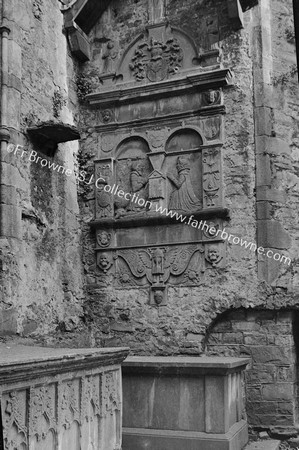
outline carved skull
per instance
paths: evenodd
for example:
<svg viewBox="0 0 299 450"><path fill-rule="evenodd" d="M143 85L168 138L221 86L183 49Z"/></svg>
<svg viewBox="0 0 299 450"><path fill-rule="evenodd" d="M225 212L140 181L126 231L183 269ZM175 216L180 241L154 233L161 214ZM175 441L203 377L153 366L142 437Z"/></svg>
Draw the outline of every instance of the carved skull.
<svg viewBox="0 0 299 450"><path fill-rule="evenodd" d="M106 253L101 253L98 255L97 262L98 266L104 273L108 273L107 272L112 265L112 263L108 254Z"/></svg>
<svg viewBox="0 0 299 450"><path fill-rule="evenodd" d="M159 305L163 302L164 298L164 292L161 290L156 290L154 293L154 299L157 305Z"/></svg>
<svg viewBox="0 0 299 450"><path fill-rule="evenodd" d="M208 250L207 257L208 262L210 262L214 268L218 263L219 263L222 258L222 257L219 250L216 246L211 246Z"/></svg>

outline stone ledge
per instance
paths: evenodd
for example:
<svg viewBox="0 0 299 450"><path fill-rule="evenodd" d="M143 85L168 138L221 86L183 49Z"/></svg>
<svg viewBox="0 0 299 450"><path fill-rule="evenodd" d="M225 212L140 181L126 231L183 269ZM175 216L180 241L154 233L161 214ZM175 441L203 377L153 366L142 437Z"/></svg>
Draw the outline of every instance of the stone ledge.
<svg viewBox="0 0 299 450"><path fill-rule="evenodd" d="M246 446L244 450L279 450L280 441L276 440L263 440L261 441L253 442Z"/></svg>
<svg viewBox="0 0 299 450"><path fill-rule="evenodd" d="M125 228L134 228L142 226L152 226L164 224L173 224L178 223L177 219L161 215L159 212L154 215L134 216L129 216L117 219L113 218L104 218L90 221L89 224L92 229L100 229L102 228L107 229L107 227L114 229ZM193 212L194 220L208 219L217 218L222 218L225 220L229 220L229 210L226 208L208 208L197 212ZM189 213L177 211L179 214L184 213L189 218L192 214L191 210Z"/></svg>
<svg viewBox="0 0 299 450"><path fill-rule="evenodd" d="M95 349L91 348L79 349L61 349L42 347L13 346L0 345L0 383L10 383L32 379L45 375L47 376L79 370L88 370L95 367L119 364L125 359L129 352L129 348L115 348Z"/></svg>
<svg viewBox="0 0 299 450"><path fill-rule="evenodd" d="M199 69L188 73L183 77L176 77L169 80L147 84L143 83L137 86L135 83L121 83L113 85L108 89L86 95L86 100L90 106L99 107L111 105L116 105L124 103L129 104L136 101L144 101L148 98L152 99L157 98L161 99L166 96L177 95L186 92L197 92L203 90L226 86L230 85L232 79L232 75L229 69L218 69L211 71L204 71Z"/></svg>
<svg viewBox="0 0 299 450"><path fill-rule="evenodd" d="M195 357L151 357L138 356L127 358L123 364L123 373L140 373L166 375L173 374L178 374L207 375L205 374L220 375L238 372L244 370L250 362L250 359L244 358L216 357L209 357L205 356Z"/></svg>
<svg viewBox="0 0 299 450"><path fill-rule="evenodd" d="M242 449L246 443L248 439L247 423L243 420L232 426L228 432L224 434L167 430L161 430L137 428L123 428L123 450L141 449L146 448L149 450L159 449L168 450L192 450L196 449L205 450L231 450Z"/></svg>

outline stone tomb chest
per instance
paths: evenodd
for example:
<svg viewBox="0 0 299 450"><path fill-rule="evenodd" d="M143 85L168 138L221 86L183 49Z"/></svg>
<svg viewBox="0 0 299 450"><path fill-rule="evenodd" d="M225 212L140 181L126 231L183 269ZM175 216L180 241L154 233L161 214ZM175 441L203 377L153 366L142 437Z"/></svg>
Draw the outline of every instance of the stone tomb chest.
<svg viewBox="0 0 299 450"><path fill-rule="evenodd" d="M3 440L4 450L88 450L92 449L103 450L121 450L122 402L121 377L120 365L129 352L126 348L105 349L58 349L37 347L0 345L0 396L3 430L0 429L0 449Z"/></svg>
<svg viewBox="0 0 299 450"><path fill-rule="evenodd" d="M243 403L241 381L242 372L248 363L249 359L216 357L130 357L123 364L124 411L123 450L228 450L241 450L248 441L247 424L242 415L243 411Z"/></svg>

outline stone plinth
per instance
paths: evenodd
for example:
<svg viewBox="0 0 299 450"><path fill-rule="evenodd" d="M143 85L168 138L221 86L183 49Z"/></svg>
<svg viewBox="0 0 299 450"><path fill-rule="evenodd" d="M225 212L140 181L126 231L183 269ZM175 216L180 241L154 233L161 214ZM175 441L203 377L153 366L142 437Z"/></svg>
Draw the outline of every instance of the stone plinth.
<svg viewBox="0 0 299 450"><path fill-rule="evenodd" d="M247 423L242 418L243 401L242 403L241 374L249 362L248 359L235 358L205 357L131 357L124 362L123 371L124 411L123 450L137 450L141 449L154 450L192 450L196 449L207 450L241 450L247 442Z"/></svg>
<svg viewBox="0 0 299 450"><path fill-rule="evenodd" d="M19 449L50 450L87 450L93 448L101 450L115 450L121 448L122 400L120 364L128 354L128 350L123 348L113 349L55 349L20 346L0 346L0 388L4 445L5 450Z"/></svg>

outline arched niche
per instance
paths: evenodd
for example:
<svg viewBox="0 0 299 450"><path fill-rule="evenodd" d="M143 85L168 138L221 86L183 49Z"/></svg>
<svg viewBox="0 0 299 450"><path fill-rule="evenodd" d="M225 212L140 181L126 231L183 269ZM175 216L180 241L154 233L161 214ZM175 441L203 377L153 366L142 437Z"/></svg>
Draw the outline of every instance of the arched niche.
<svg viewBox="0 0 299 450"><path fill-rule="evenodd" d="M180 152L183 151L196 150L200 148L203 144L203 140L198 132L192 129L181 129L172 134L167 141L165 148L166 153Z"/></svg>
<svg viewBox="0 0 299 450"><path fill-rule="evenodd" d="M159 27L155 26L149 26L146 31L141 34L131 42L125 51L120 61L117 71L119 82L127 82L129 81L141 83L159 82L169 79L173 76L181 72L192 70L199 65L199 55L198 50L192 38L186 32L162 23Z"/></svg>
<svg viewBox="0 0 299 450"><path fill-rule="evenodd" d="M168 184L167 191L168 195L167 205L169 209L182 211L190 213L196 212L203 208L202 169L202 155L201 148L203 141L199 133L192 129L181 129L176 131L168 138L165 148L166 156L163 169L167 176Z"/></svg>
<svg viewBox="0 0 299 450"><path fill-rule="evenodd" d="M116 152L118 160L127 159L139 159L146 158L150 150L149 146L146 140L139 136L133 136L126 139L121 142L118 147Z"/></svg>

